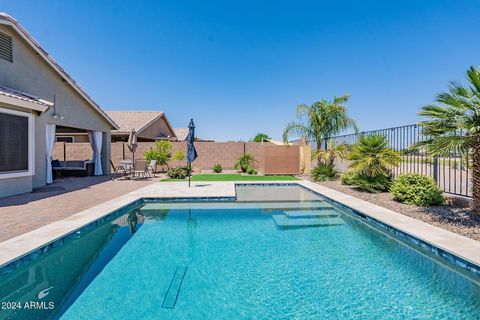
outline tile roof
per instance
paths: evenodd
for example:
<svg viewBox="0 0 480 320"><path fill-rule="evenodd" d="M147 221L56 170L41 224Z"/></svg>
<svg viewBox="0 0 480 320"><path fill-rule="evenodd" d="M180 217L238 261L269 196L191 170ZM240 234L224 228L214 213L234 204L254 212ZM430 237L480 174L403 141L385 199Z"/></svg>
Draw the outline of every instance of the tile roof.
<svg viewBox="0 0 480 320"><path fill-rule="evenodd" d="M175 135L176 135L178 140L181 141L182 141L186 140L189 130L188 128L174 128Z"/></svg>
<svg viewBox="0 0 480 320"><path fill-rule="evenodd" d="M94 100L85 92L65 70L49 55L47 51L43 49L37 41L30 35L28 31L19 24L18 21L6 13L0 11L0 23L5 24L10 26L30 45L34 48L37 52L53 69L59 73L61 77L65 79L80 95L84 97L87 102L98 112L99 112L112 127L112 128L116 129L117 127L116 123L111 119L108 116Z"/></svg>
<svg viewBox="0 0 480 320"><path fill-rule="evenodd" d="M112 130L112 134L128 134L133 128L138 133L147 127L153 122L160 117L164 115L164 112L148 111L107 111L108 116L119 126L119 130Z"/></svg>
<svg viewBox="0 0 480 320"><path fill-rule="evenodd" d="M39 98L31 94L26 93L18 90L2 86L0 86L0 95L6 96L12 98L37 104L43 106L49 107L53 106L53 103Z"/></svg>

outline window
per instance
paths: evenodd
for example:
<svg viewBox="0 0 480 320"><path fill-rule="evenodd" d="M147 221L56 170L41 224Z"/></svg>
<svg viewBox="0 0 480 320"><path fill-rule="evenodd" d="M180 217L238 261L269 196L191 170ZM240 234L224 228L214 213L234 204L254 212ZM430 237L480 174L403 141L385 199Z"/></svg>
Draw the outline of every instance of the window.
<svg viewBox="0 0 480 320"><path fill-rule="evenodd" d="M73 143L74 141L74 140L73 136L56 136L56 142L60 142Z"/></svg>
<svg viewBox="0 0 480 320"><path fill-rule="evenodd" d="M33 172L33 116L29 113L21 112L0 108L0 178L31 175Z"/></svg>

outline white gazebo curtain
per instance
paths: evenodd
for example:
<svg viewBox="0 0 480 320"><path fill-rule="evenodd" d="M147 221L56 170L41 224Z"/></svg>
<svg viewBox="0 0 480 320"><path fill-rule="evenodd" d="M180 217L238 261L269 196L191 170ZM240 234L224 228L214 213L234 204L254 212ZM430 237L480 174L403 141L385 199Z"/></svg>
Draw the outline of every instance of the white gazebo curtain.
<svg viewBox="0 0 480 320"><path fill-rule="evenodd" d="M88 133L89 141L93 151L93 159L95 166L94 176L95 175L102 175L103 173L101 161L102 137L102 132L100 131L88 131Z"/></svg>
<svg viewBox="0 0 480 320"><path fill-rule="evenodd" d="M52 159L52 153L55 140L55 136L56 128L55 124L47 124L46 127L46 183L50 185L53 181L52 167L51 163Z"/></svg>

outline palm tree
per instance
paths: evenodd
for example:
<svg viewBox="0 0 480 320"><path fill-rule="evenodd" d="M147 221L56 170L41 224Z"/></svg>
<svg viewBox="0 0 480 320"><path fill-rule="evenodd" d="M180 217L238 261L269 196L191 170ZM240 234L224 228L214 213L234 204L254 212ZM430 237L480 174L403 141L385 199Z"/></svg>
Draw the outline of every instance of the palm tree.
<svg viewBox="0 0 480 320"><path fill-rule="evenodd" d="M344 159L347 155L350 150L349 146L345 144L339 144L332 140L327 142L327 146L326 150L320 149L315 150L312 154L312 159L317 159L321 162L326 164L333 165L336 158Z"/></svg>
<svg viewBox="0 0 480 320"><path fill-rule="evenodd" d="M344 104L349 100L349 95L344 95L339 97L334 97L333 101L324 100L318 101L310 105L301 104L297 106L296 110L297 114L298 122L290 122L284 130L283 135L284 142L288 142L288 138L293 135L305 137L309 140L316 140L316 150L320 150L322 146L322 141L327 141L332 137L352 127L357 132L357 127L354 120L348 116L347 110Z"/></svg>
<svg viewBox="0 0 480 320"><path fill-rule="evenodd" d="M255 142L263 142L271 140L271 136L270 138L269 135L264 133L259 133L250 141Z"/></svg>
<svg viewBox="0 0 480 320"><path fill-rule="evenodd" d="M431 119L418 123L423 126L423 134L430 138L417 144L415 148L423 148L432 156L440 156L447 155L451 153L459 153L464 155L471 151L472 155L472 180L473 209L476 214L480 216L480 68L472 66L467 72L467 78L469 83L466 85L454 81L449 84L448 92L443 92L437 95L436 100L438 104L425 105L419 113ZM460 130L466 134L459 134Z"/></svg>
<svg viewBox="0 0 480 320"><path fill-rule="evenodd" d="M351 161L350 168L354 173L368 177L387 176L391 176L391 167L398 165L401 159L400 154L388 146L388 141L384 136L377 134L371 135L362 135L353 147L351 152L348 156L347 159Z"/></svg>

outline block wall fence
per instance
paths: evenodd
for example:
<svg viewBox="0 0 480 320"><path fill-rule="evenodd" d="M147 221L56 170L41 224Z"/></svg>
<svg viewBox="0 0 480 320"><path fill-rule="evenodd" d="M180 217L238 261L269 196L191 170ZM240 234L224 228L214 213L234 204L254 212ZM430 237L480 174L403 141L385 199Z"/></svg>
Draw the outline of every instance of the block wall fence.
<svg viewBox="0 0 480 320"><path fill-rule="evenodd" d="M270 143L244 142L196 142L195 145L198 155L198 157L192 165L194 169L209 170L217 163L221 164L224 170L233 170L235 161L242 155L246 153L253 155L256 161L255 167L260 173L269 174L300 174L303 169L311 164L305 164L303 159L309 157L304 154L309 153L310 147L294 145L288 146L275 145ZM52 155L53 159L66 160L86 160L92 158L92 150L89 143L72 143L56 142L54 146ZM133 159L133 155L128 148L126 142L116 142L111 144L111 159L114 165L118 166L123 159ZM140 159L144 158L144 153L156 145L152 142L139 142L135 154L135 159ZM172 142L172 156L180 149L186 154L187 146L186 142ZM186 161L180 161L171 160L168 165L173 167L186 165Z"/></svg>

